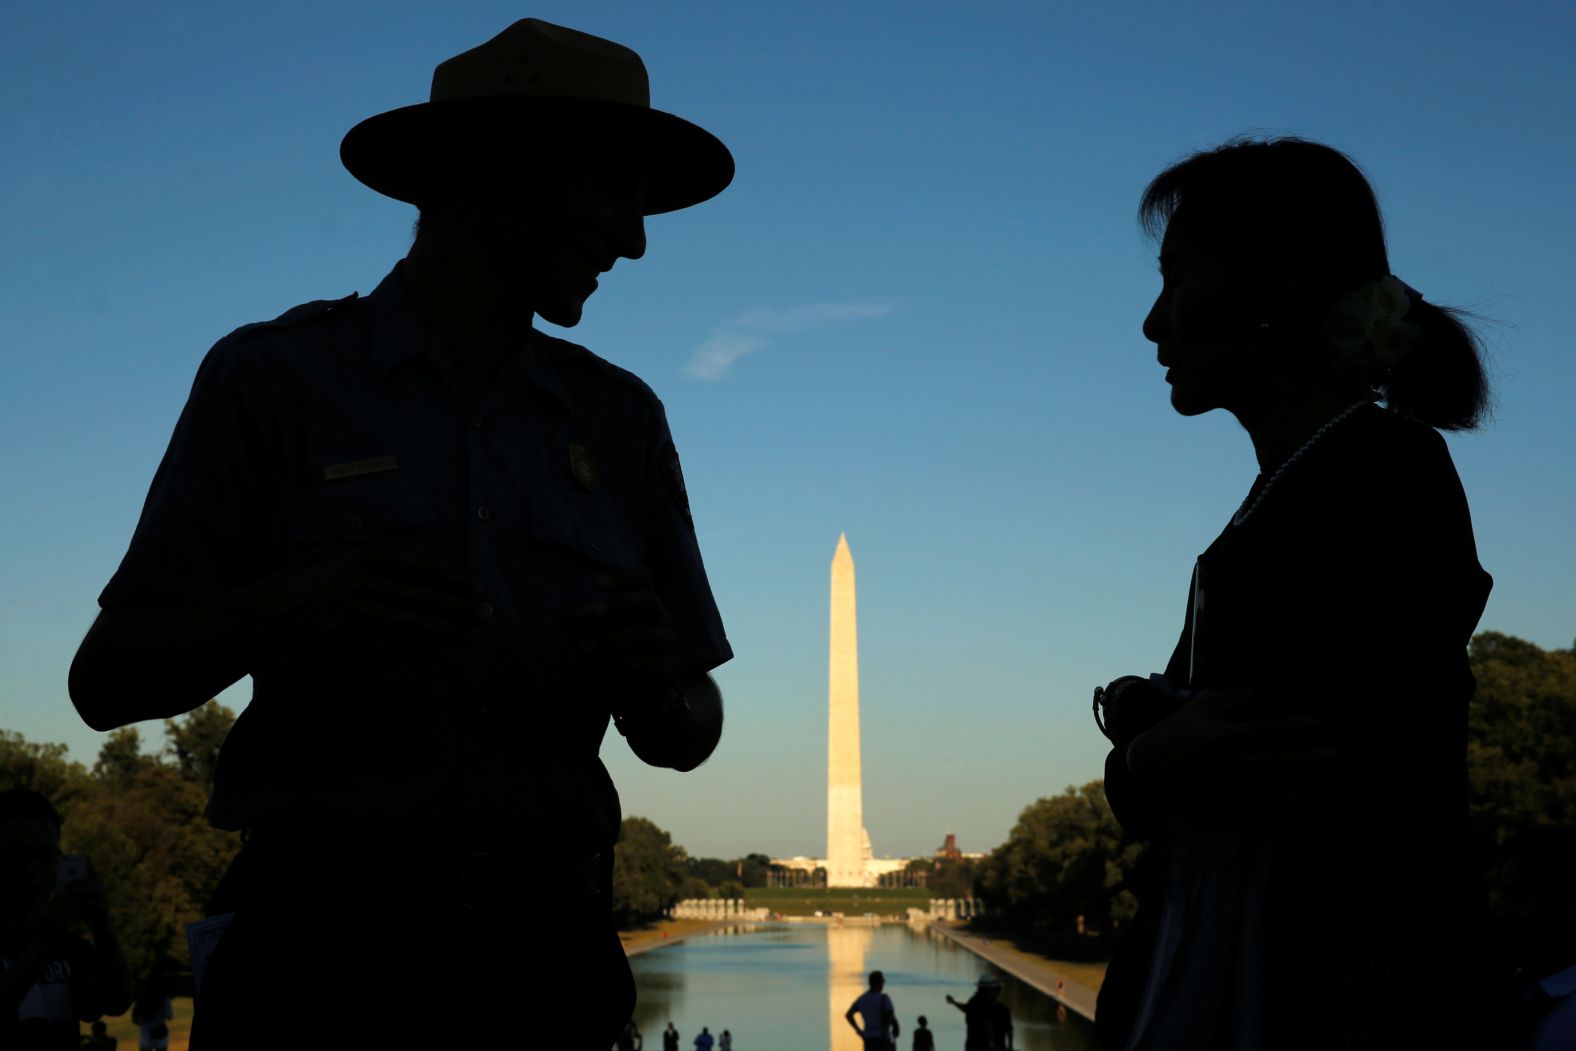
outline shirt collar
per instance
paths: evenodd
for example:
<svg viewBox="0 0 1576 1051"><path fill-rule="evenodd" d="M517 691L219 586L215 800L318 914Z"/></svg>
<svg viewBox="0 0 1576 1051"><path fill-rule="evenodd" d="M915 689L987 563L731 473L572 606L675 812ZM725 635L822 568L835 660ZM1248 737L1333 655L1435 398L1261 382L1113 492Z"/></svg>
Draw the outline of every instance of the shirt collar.
<svg viewBox="0 0 1576 1051"><path fill-rule="evenodd" d="M1563 998L1576 994L1576 964L1563 970L1546 977L1537 983L1549 997L1556 999Z"/></svg>
<svg viewBox="0 0 1576 1051"><path fill-rule="evenodd" d="M398 367L414 358L432 354L432 343L408 290L401 260L364 300L368 313L371 339L370 360L375 376L381 381ZM533 328L529 334L524 352L514 351L504 363L498 381L505 383L518 378L539 388L567 404L570 399L561 377L551 359L544 336Z"/></svg>

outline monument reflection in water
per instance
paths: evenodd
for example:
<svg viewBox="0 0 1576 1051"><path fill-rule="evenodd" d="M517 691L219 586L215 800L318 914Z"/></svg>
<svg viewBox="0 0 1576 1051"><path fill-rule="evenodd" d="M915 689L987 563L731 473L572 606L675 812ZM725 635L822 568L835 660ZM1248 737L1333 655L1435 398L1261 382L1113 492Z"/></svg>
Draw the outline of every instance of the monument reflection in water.
<svg viewBox="0 0 1576 1051"><path fill-rule="evenodd" d="M715 1035L728 1029L739 1051L862 1051L861 1043L843 1015L865 988L869 970L882 970L903 1031L897 1046L907 1048L918 1015L926 1015L939 1048L962 1048L965 1034L962 1014L944 1001L947 994L965 1001L982 974L994 974L1003 982L1003 997L1014 1017L1016 1048L1032 1051L1095 1051L1092 1026L1072 1014L1059 1023L1054 1000L1000 972L949 940L901 925L873 927L797 924L736 929L699 936L631 958L638 990L636 1020L649 1046L659 1047L660 1032L672 1020L687 1050L704 1025Z"/></svg>

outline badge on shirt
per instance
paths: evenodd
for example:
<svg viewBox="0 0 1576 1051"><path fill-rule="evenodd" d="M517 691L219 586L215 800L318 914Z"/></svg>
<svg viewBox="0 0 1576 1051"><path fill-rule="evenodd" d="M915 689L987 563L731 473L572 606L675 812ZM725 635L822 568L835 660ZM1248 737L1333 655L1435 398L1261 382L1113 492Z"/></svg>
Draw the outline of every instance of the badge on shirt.
<svg viewBox="0 0 1576 1051"><path fill-rule="evenodd" d="M569 454L571 473L582 490L593 493L598 487L598 473L594 457L589 449L579 444L570 444Z"/></svg>
<svg viewBox="0 0 1576 1051"><path fill-rule="evenodd" d="M398 466L396 456L383 456L339 464L324 466L324 478L329 481L358 476L398 470Z"/></svg>
<svg viewBox="0 0 1576 1051"><path fill-rule="evenodd" d="M665 447L660 459L665 479L672 497L683 513L686 522L693 533L694 525L686 488L676 447L670 442Z"/></svg>

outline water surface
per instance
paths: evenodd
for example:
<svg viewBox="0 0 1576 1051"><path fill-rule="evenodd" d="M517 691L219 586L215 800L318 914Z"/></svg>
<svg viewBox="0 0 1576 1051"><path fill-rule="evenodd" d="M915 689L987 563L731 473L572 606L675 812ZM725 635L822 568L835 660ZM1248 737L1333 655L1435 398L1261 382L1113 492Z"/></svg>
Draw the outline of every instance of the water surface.
<svg viewBox="0 0 1576 1051"><path fill-rule="evenodd" d="M670 1019L681 1034L681 1048L688 1051L703 1025L714 1035L730 1029L736 1051L863 1051L859 1040L842 1015L865 988L869 970L882 970L903 1031L897 1047L907 1049L917 1016L926 1015L939 1051L958 1051L964 1043L963 1015L943 999L949 993L961 1002L970 997L977 978L990 973L1003 982L1003 999L1013 1014L1016 1048L1032 1051L1096 1051L1091 1025L1071 1013L1059 1023L1055 1000L1018 981L949 940L902 925L868 927L793 924L741 927L698 936L635 956L630 961L638 989L637 1020L648 1047L660 1049L660 1034Z"/></svg>

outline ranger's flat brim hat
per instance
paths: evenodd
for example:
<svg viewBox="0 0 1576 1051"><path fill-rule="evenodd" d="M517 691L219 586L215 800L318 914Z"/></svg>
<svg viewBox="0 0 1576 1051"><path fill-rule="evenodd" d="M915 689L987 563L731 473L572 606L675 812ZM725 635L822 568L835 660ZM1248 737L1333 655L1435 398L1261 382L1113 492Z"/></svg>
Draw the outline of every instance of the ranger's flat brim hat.
<svg viewBox="0 0 1576 1051"><path fill-rule="evenodd" d="M689 207L717 195L731 182L735 170L732 155L718 137L673 114L650 108L648 73L639 55L620 44L536 19L522 19L482 45L442 62L434 72L429 101L374 115L351 128L341 143L341 161L360 182L387 196L421 206L436 202L467 166L520 158L523 163L551 165L552 150L593 150L596 156L642 167L646 180L643 211L648 215Z"/></svg>

